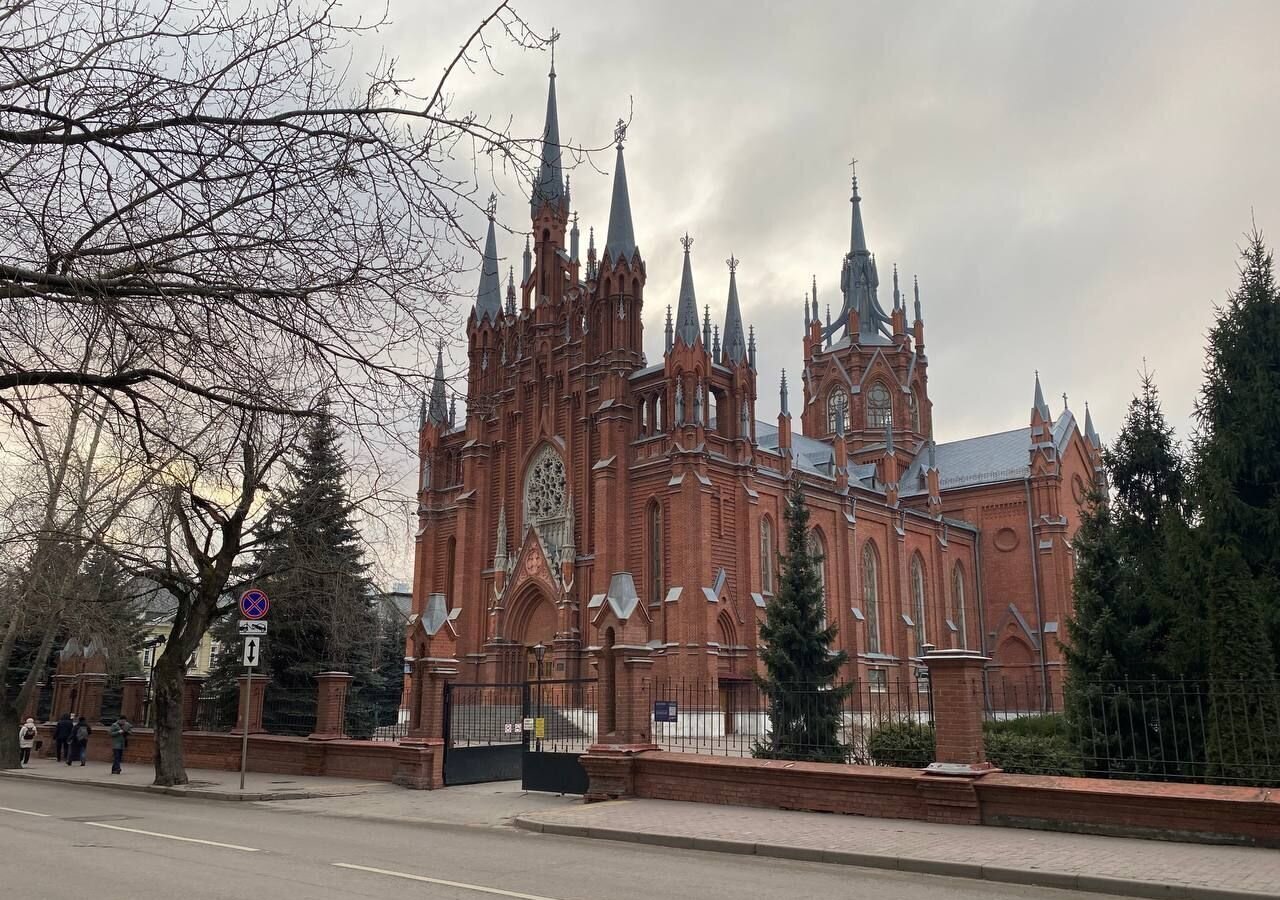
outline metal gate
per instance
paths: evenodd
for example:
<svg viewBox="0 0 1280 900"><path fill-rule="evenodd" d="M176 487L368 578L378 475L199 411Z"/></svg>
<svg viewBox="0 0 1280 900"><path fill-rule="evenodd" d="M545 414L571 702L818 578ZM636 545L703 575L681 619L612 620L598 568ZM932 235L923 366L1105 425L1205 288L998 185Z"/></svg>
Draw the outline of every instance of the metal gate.
<svg viewBox="0 0 1280 900"><path fill-rule="evenodd" d="M443 718L445 747L443 771L445 785L460 785L520 778L523 746L522 722L526 691L524 684L479 684L446 682L444 694Z"/></svg>
<svg viewBox="0 0 1280 900"><path fill-rule="evenodd" d="M596 679L535 680L525 686L525 721L532 720L533 727L525 735L521 779L525 790L585 795L588 785L587 776L579 757L596 741L598 718Z"/></svg>

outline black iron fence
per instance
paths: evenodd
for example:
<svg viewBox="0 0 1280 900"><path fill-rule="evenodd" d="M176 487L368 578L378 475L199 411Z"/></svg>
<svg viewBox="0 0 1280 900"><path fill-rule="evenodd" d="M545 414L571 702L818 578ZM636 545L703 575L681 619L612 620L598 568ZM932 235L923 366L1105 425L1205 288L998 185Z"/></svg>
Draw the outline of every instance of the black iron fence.
<svg viewBox="0 0 1280 900"><path fill-rule="evenodd" d="M354 740L397 741L408 734L409 725L407 721L401 721L402 716L398 705L382 704L354 694L347 696L344 719L344 732Z"/></svg>
<svg viewBox="0 0 1280 900"><path fill-rule="evenodd" d="M501 744L519 744L523 741L524 695L525 687L524 683L490 684L453 683L448 686L443 714L446 742L452 747L491 746Z"/></svg>
<svg viewBox="0 0 1280 900"><path fill-rule="evenodd" d="M1017 698L1035 698L1040 690L1034 680L988 675L984 738L989 759L1007 771L1038 774L1271 786L1280 784L1280 679L1262 678L1244 681L1070 681L1063 690L1060 706L1041 709Z"/></svg>
<svg viewBox="0 0 1280 900"><path fill-rule="evenodd" d="M933 761L933 718L927 680L908 679L887 681L853 681L831 686L787 685L767 690L752 681L730 682L659 680L652 687L652 732L655 743L665 750L742 757L774 757L819 761L921 767Z"/></svg>
<svg viewBox="0 0 1280 900"><path fill-rule="evenodd" d="M531 682L526 685L525 719L533 719L533 729L530 738L530 748L536 751L555 753L583 752L596 741L599 727L597 681L581 679L577 680L548 680Z"/></svg>

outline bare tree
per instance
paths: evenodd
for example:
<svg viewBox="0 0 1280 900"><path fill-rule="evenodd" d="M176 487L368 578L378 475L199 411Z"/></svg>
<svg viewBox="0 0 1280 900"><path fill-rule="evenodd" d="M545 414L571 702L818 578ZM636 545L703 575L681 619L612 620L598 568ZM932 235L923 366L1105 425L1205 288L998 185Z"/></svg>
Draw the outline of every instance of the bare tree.
<svg viewBox="0 0 1280 900"><path fill-rule="evenodd" d="M256 412L310 411L317 383L338 389L334 403L376 419L387 395L399 392L451 322L455 275L466 266L459 249L475 245L459 221L481 193L478 161L528 181L536 141L514 138L506 125L453 107L445 84L457 67L488 61L493 37L536 49L545 44L504 1L477 22L430 91L418 92L383 58L359 85L348 70L350 45L386 23L386 17L345 23L334 0L269 0L247 5L220 0L196 4L170 0L11 0L0 5L0 402L19 418L23 410L5 398L15 387L76 385L113 394L145 430L149 408L169 401L174 391ZM104 321L129 347L109 364L77 365L88 331ZM285 359L289 377L265 383L259 373Z"/></svg>

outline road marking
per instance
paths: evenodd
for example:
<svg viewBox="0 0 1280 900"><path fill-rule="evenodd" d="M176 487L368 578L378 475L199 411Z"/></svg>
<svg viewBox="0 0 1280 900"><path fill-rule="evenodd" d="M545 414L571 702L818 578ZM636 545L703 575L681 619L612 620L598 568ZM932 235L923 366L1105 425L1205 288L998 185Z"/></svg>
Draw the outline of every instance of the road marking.
<svg viewBox="0 0 1280 900"><path fill-rule="evenodd" d="M449 887L512 898L519 900L553 900L542 896L465 883L446 880L360 865L343 863L331 863L335 867L395 877Z"/></svg>
<svg viewBox="0 0 1280 900"><path fill-rule="evenodd" d="M0 811L37 817L50 817L50 814L41 813L13 808L4 807L0 807Z"/></svg>
<svg viewBox="0 0 1280 900"><path fill-rule="evenodd" d="M119 831L179 841L206 845L248 852L260 852L258 848L254 848L232 844L155 832L131 828L99 822L85 822L86 825Z"/></svg>

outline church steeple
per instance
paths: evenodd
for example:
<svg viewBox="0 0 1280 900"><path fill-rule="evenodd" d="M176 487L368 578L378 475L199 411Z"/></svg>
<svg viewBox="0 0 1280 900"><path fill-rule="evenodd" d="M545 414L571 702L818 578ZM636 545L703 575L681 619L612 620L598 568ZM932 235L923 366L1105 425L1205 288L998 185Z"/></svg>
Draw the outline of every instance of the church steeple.
<svg viewBox="0 0 1280 900"><path fill-rule="evenodd" d="M1037 369L1035 376L1035 381L1033 407L1033 414L1038 413L1045 423L1052 422L1051 413L1045 401Z"/></svg>
<svg viewBox="0 0 1280 900"><path fill-rule="evenodd" d="M429 404L426 416L426 422L442 427L449 421L449 413L445 393L446 389L443 365L443 343L437 346L437 356Z"/></svg>
<svg viewBox="0 0 1280 900"><path fill-rule="evenodd" d="M731 255L726 262L729 268L729 284L725 323L723 331L723 360L726 365L737 365L745 359L747 350L736 283L736 271L739 261Z"/></svg>
<svg viewBox="0 0 1280 900"><path fill-rule="evenodd" d="M542 141L540 170L531 194L530 211L532 216L536 217L541 207L548 204L557 209L564 204L565 191L562 167L555 80L554 62L550 71L546 115Z"/></svg>
<svg viewBox="0 0 1280 900"><path fill-rule="evenodd" d="M615 263L622 259L630 259L636 252L636 247L623 150L626 129L623 121L619 120L615 133L617 152L609 220L605 248L605 253Z"/></svg>
<svg viewBox="0 0 1280 900"><path fill-rule="evenodd" d="M484 321L486 317L496 322L502 311L500 280L496 247L494 218L496 211L496 198L491 195L488 210L488 227L479 283L475 305L475 315L477 323Z"/></svg>
<svg viewBox="0 0 1280 900"><path fill-rule="evenodd" d="M686 233L681 242L684 249L684 258L677 310L675 341L693 347L700 339L700 333L691 265L690 252L694 240Z"/></svg>

